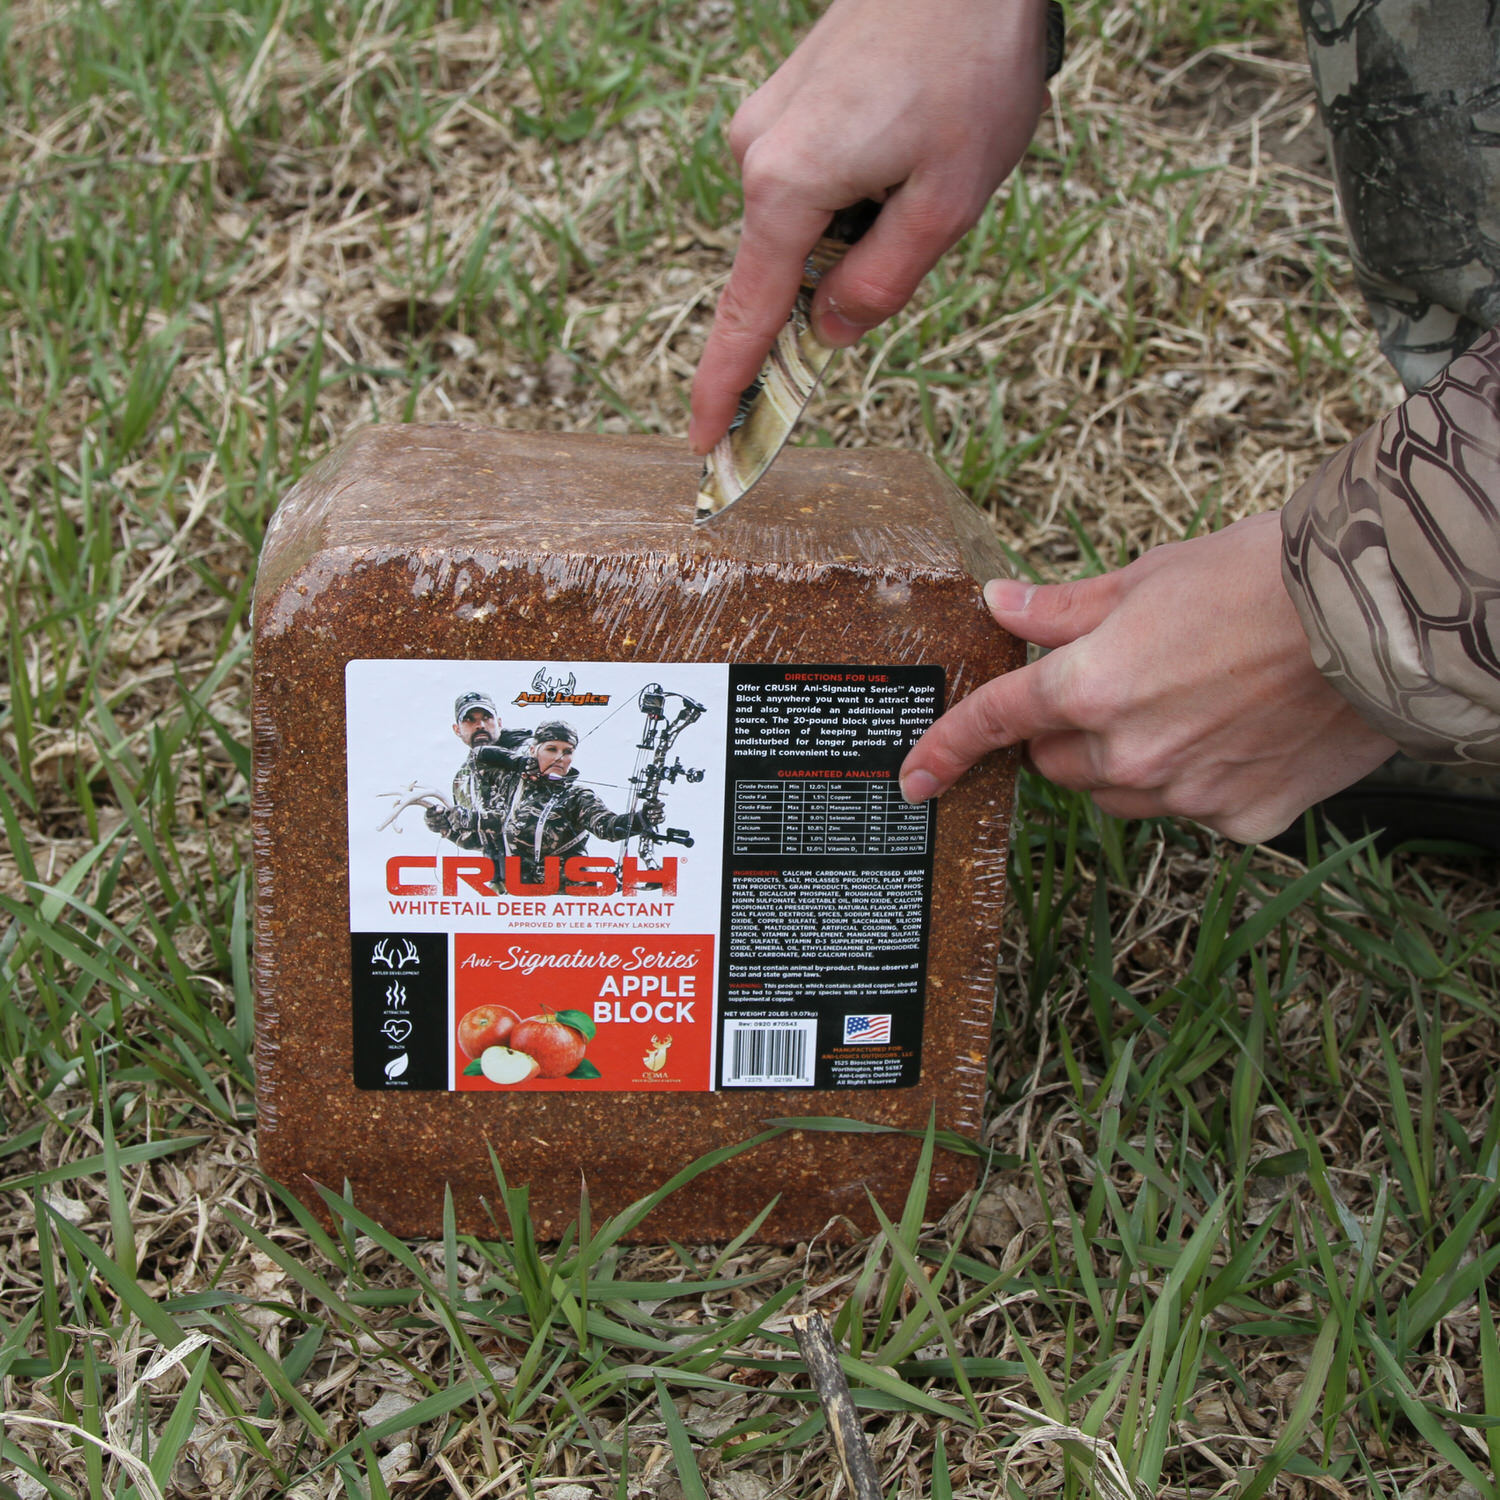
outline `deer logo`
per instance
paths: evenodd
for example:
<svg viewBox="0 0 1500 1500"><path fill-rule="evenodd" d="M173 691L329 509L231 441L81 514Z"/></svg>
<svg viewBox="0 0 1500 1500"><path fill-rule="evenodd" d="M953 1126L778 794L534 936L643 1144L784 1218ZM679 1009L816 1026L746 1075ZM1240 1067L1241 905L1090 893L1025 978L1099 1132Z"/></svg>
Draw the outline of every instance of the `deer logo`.
<svg viewBox="0 0 1500 1500"><path fill-rule="evenodd" d="M383 939L374 946L371 953L371 963L381 965L390 970L402 970L409 964L417 967L420 961L418 951L413 941L409 938L402 940L398 949L387 939Z"/></svg>
<svg viewBox="0 0 1500 1500"><path fill-rule="evenodd" d="M666 1067L668 1050L672 1043L670 1034L664 1038L652 1034L650 1048L643 1058L643 1062L646 1069L654 1073L659 1073Z"/></svg>
<svg viewBox="0 0 1500 1500"><path fill-rule="evenodd" d="M545 669L539 669L532 682L532 690L542 695L542 700L546 705L571 700L576 688L576 674L570 673L566 679L561 681L553 681L546 676Z"/></svg>

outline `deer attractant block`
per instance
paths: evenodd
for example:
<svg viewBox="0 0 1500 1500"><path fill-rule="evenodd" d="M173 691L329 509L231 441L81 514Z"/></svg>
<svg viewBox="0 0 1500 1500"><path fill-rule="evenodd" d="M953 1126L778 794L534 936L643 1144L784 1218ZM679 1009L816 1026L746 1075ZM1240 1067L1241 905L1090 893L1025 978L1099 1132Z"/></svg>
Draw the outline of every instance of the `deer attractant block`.
<svg viewBox="0 0 1500 1500"><path fill-rule="evenodd" d="M439 1234L447 1187L463 1232L490 1232L494 1152L511 1184L528 1183L537 1233L556 1238L576 1216L585 1178L596 1224L710 1151L749 1139L774 1120L815 1116L977 1134L984 1096L1015 762L995 756L933 806L907 807L895 781L904 752L944 707L1022 658L983 609L975 582L1004 570L982 516L922 458L894 452L789 450L751 496L709 528L690 524L698 461L669 441L399 426L366 429L305 476L269 527L255 596L254 727L255 960L261 1160L269 1172L315 1202L309 1184L352 1185L355 1203L402 1235ZM867 1193L899 1211L920 1144L908 1137L794 1129L730 1159L652 1212L641 1234L701 1241L731 1237L778 1194L758 1237L780 1242L872 1226ZM938 1151L930 1204L940 1210L973 1182L973 1159Z"/></svg>

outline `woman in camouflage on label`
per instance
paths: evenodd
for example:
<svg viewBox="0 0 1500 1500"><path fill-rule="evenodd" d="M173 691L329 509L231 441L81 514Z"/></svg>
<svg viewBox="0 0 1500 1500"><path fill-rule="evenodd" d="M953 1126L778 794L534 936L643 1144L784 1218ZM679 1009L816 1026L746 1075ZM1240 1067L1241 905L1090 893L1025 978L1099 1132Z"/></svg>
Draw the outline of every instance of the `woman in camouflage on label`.
<svg viewBox="0 0 1500 1500"><path fill-rule="evenodd" d="M1385 351L1413 395L1304 484L1284 511L1285 578L1322 672L1369 720L1417 758L1493 773L1500 761L1500 332L1500 88L1500 19L1491 0L1302 0L1302 14L1359 278Z"/></svg>
<svg viewBox="0 0 1500 1500"><path fill-rule="evenodd" d="M645 802L632 813L615 814L590 790L578 784L578 772L570 763L579 738L572 726L558 719L538 726L528 758L528 765L515 790L505 825L505 839L511 855L519 857L521 882L532 886L544 883L548 858L566 859L588 852L589 835L616 842L659 826L665 810L659 802Z"/></svg>

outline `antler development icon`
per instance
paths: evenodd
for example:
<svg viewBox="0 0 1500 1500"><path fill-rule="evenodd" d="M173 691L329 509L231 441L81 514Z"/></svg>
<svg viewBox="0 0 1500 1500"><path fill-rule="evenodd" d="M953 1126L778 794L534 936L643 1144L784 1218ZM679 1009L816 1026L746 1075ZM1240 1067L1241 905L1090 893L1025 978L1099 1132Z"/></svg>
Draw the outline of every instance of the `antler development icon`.
<svg viewBox="0 0 1500 1500"><path fill-rule="evenodd" d="M402 940L398 945L394 940L382 939L371 952L371 963L391 970L402 970L409 965L416 966L421 960L416 946L410 938Z"/></svg>

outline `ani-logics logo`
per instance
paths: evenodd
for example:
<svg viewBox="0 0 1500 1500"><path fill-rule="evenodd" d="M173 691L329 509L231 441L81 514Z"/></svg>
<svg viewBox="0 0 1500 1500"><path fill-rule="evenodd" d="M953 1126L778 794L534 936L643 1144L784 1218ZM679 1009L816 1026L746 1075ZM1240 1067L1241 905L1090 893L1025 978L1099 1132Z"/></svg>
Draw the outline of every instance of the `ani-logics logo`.
<svg viewBox="0 0 1500 1500"><path fill-rule="evenodd" d="M576 690L576 674L570 673L566 679L556 681L547 677L544 669L539 669L533 680L530 692L522 691L512 702L518 706L554 705L591 706L606 706L611 699L608 694L580 693Z"/></svg>

